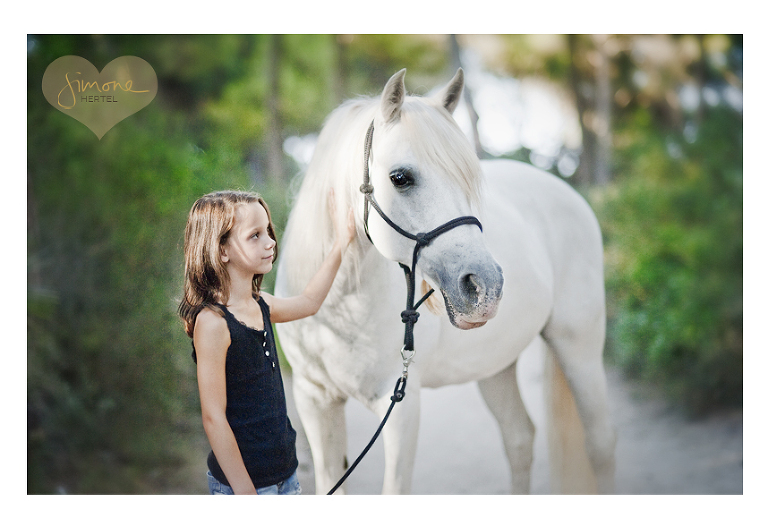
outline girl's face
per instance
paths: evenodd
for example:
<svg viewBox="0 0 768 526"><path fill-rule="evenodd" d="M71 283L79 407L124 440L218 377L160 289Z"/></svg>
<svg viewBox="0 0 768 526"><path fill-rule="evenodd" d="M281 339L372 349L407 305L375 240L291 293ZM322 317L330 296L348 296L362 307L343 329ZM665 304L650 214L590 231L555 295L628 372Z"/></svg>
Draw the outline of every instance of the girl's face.
<svg viewBox="0 0 768 526"><path fill-rule="evenodd" d="M236 210L234 225L227 240L222 246L222 259L231 274L238 273L249 279L256 275L268 273L272 268L274 253L275 241L268 234L269 219L265 209L259 202L240 204Z"/></svg>

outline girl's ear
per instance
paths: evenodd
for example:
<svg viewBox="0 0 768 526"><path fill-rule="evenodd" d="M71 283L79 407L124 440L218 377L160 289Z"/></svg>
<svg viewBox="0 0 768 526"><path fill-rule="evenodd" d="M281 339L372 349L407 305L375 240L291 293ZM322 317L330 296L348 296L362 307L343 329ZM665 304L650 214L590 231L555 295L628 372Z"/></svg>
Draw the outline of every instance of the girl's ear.
<svg viewBox="0 0 768 526"><path fill-rule="evenodd" d="M227 263L229 260L229 258L225 244L221 244L219 247L220 255L222 263Z"/></svg>

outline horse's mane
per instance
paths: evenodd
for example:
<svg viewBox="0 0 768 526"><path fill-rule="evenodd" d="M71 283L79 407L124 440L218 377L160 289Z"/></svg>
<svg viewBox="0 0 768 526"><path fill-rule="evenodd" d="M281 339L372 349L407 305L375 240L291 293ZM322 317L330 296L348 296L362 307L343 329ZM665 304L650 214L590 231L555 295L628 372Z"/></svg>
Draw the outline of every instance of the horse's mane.
<svg viewBox="0 0 768 526"><path fill-rule="evenodd" d="M353 207L359 234L345 256L343 264L352 280L359 281L360 260L363 254L360 244L364 236L362 224L362 195L359 191L363 176L364 140L367 129L376 114L379 103L379 98L357 98L344 103L329 115L322 129L311 161L305 173L287 226L281 251L289 294L299 294L332 247L334 236L327 196L330 189L334 190L338 210L343 211ZM406 137L417 156L425 162L432 164L451 177L453 181L467 196L473 207L479 206L481 177L478 159L467 139L444 108L432 100L409 96L404 101L400 117Z"/></svg>

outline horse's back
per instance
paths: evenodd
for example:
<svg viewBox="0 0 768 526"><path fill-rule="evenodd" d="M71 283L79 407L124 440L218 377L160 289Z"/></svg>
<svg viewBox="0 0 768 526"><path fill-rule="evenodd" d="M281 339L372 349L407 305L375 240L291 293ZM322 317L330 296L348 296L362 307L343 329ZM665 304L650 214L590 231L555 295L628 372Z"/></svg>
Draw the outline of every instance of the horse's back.
<svg viewBox="0 0 768 526"><path fill-rule="evenodd" d="M586 200L572 187L561 179L549 173L522 162L507 160L495 160L481 162L485 179L485 200L487 221L501 224L509 235L517 235L511 228L528 231L547 253L547 257L555 267L573 264L574 259L592 265L598 263L602 273L602 238L596 217Z"/></svg>
<svg viewBox="0 0 768 526"><path fill-rule="evenodd" d="M560 178L526 163L510 160L488 160L481 161L486 187L485 197L491 201L500 199L526 213L527 217L535 219L545 219L551 227L563 226L577 220L576 227L589 229L592 233L597 227L595 215L583 197L570 185Z"/></svg>

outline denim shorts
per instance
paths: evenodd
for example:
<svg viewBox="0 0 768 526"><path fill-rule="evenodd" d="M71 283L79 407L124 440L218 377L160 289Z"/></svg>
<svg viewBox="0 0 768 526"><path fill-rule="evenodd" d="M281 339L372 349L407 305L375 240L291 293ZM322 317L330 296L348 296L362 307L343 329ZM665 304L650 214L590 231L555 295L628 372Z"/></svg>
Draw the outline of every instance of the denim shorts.
<svg viewBox="0 0 768 526"><path fill-rule="evenodd" d="M258 495L301 495L301 490L296 471L289 478L284 481L277 484L261 488L256 489ZM207 474L208 484L211 495L234 495L234 491L231 487L220 482L209 471Z"/></svg>

